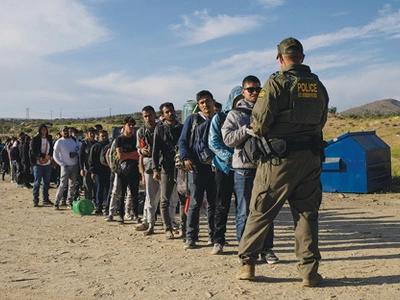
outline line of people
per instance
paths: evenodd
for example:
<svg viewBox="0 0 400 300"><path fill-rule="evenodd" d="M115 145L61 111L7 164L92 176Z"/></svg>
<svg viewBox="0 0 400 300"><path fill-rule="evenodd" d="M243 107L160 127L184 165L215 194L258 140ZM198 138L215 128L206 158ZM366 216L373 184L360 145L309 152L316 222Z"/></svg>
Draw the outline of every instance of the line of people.
<svg viewBox="0 0 400 300"><path fill-rule="evenodd" d="M210 91L202 90L196 94L197 110L186 118L183 124L177 120L174 104L167 102L159 105L160 119L152 106L145 106L142 110L143 126L138 127L135 120L129 116L124 118L120 136L110 142L106 130L99 130L96 140L96 128L89 128L82 143L71 135L68 127L64 126L60 131L61 137L53 143L44 124L39 127L38 134L30 141L26 139L21 151L28 155L34 174L33 199L34 206L38 205L40 183L43 187L43 204L52 204L57 211L65 199L71 207L76 199L75 192L76 183L80 174L85 188L85 198L95 202L96 214L103 215L103 208L106 221L114 221L115 214L119 214L118 222L123 224L125 220L133 220L139 223L134 229L146 235L154 234L158 206L166 239L174 239L176 234L185 240L184 249L192 249L198 246L200 226L200 209L205 205L208 225L207 245L212 246L211 255L223 254L228 217L233 197L236 211L236 237L239 244L239 260L241 264L236 279L251 280L255 278L255 261L259 259L266 263L272 264L280 262L273 250L274 244L274 220L285 200L289 201L295 224L296 254L300 261L298 267L305 286L317 286L323 278L317 273L320 256L318 245L318 211L322 195L319 178L323 156L322 129L326 121L329 98L323 85L304 63L303 47L299 41L290 37L279 44L277 57L281 70L270 77L263 87L257 76L249 75L244 78L241 85L233 88L223 111L216 110L216 102ZM53 160L60 168L59 184L53 204L47 197ZM145 188L145 199L142 219L139 218L138 192L140 182ZM26 183L26 157L21 155L20 177L17 184ZM179 231L174 224L174 212L178 201L180 214Z"/></svg>

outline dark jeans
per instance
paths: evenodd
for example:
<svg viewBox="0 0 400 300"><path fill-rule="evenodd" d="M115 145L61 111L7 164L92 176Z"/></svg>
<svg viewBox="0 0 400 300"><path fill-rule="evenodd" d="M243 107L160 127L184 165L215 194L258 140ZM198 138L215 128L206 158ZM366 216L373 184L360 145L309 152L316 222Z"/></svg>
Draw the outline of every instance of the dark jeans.
<svg viewBox="0 0 400 300"><path fill-rule="evenodd" d="M95 175L96 191L96 208L101 209L102 209L103 204L107 203L108 201L108 197L110 185L110 173L104 173L106 174L101 174Z"/></svg>
<svg viewBox="0 0 400 300"><path fill-rule="evenodd" d="M190 194L191 196L187 219L187 228L186 232L187 240L198 241L199 227L200 209L202 205L204 197L204 192L206 192L207 198L208 239L213 239L214 230L215 208L215 199L216 195L215 178L210 165L197 164L197 169L198 173L189 173L190 187Z"/></svg>
<svg viewBox="0 0 400 300"><path fill-rule="evenodd" d="M3 167L2 170L2 178L3 182L5 178L5 174L9 174L10 172L10 164L9 162L5 162Z"/></svg>
<svg viewBox="0 0 400 300"><path fill-rule="evenodd" d="M225 243L225 238L226 228L230 206L232 198L232 194L234 193L234 173L235 172L231 171L227 174L223 172L216 168L215 174L216 190L216 200L215 223L215 229L213 241L214 243L218 243L223 246Z"/></svg>
<svg viewBox="0 0 400 300"><path fill-rule="evenodd" d="M257 169L235 169L234 175L235 193L237 197L237 206L236 225L236 229L237 239L239 243L243 234L249 213L249 209L252 192ZM269 248L273 248L274 227L272 223L264 241L264 249Z"/></svg>
<svg viewBox="0 0 400 300"><path fill-rule="evenodd" d="M40 186L42 183L42 198L43 202L48 201L49 201L49 187L51 176L52 167L49 163L49 165L37 165L33 166L34 183L32 192L33 194L33 202L37 204L39 200L39 194Z"/></svg>
<svg viewBox="0 0 400 300"><path fill-rule="evenodd" d="M79 168L78 167L77 174L77 178L74 186L73 197L73 201L80 199L80 192L82 188L83 184L83 178L80 174Z"/></svg>
<svg viewBox="0 0 400 300"><path fill-rule="evenodd" d="M91 200L92 202L95 198L96 200L96 195L97 189L95 185L95 181L91 178L91 172L87 170L85 170L85 174L83 177L83 183L85 199Z"/></svg>
<svg viewBox="0 0 400 300"><path fill-rule="evenodd" d="M28 167L23 165L21 162L17 162L16 173L17 183L20 184L27 184L29 181L29 169Z"/></svg>
<svg viewBox="0 0 400 300"><path fill-rule="evenodd" d="M125 206L125 198L128 186L130 187L132 199L132 206L133 212L135 217L138 217L139 213L138 208L138 201L139 179L139 173L137 165L137 161L136 163L136 167L133 167L129 174L127 175L120 174L119 176L121 184L121 192L119 204L119 213L122 220L124 216Z"/></svg>

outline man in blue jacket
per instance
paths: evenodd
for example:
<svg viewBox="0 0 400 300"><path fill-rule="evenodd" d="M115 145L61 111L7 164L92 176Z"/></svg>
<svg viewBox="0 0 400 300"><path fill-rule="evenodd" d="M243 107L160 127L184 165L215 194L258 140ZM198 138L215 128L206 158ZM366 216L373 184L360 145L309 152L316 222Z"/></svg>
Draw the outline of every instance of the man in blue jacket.
<svg viewBox="0 0 400 300"><path fill-rule="evenodd" d="M204 135L208 135L209 126L203 126L210 122L215 113L214 100L213 96L209 91L203 90L196 94L197 105L200 111L189 116L185 121L179 141L179 146L181 158L185 165L185 168L190 172L189 176L190 188L190 202L187 219L187 224L185 249L191 249L195 247L199 232L199 225L200 209L203 203L204 193L206 190L207 198L208 239L207 245L213 245L213 240L215 209L215 201L216 191L214 174L212 170L211 164L207 164L195 146L198 145Z"/></svg>
<svg viewBox="0 0 400 300"><path fill-rule="evenodd" d="M213 161L213 166L215 166L216 196L215 228L213 240L214 244L211 254L215 255L223 253L223 248L225 241L226 226L228 218L232 196L234 192L234 171L232 167L232 157L235 149L226 145L223 141L221 129L222 125L225 121L226 115L235 105L238 100L243 98L241 86L236 86L231 91L224 111L219 113L215 114L211 122L209 136L209 147L215 154Z"/></svg>

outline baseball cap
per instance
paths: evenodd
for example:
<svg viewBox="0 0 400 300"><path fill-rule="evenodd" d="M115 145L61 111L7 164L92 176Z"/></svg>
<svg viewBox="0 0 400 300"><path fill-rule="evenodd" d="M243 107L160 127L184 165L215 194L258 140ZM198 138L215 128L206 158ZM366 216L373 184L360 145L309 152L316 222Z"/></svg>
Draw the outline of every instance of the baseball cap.
<svg viewBox="0 0 400 300"><path fill-rule="evenodd" d="M279 45L278 46L278 54L295 54L304 55L303 52L303 47L301 43L296 39L292 37L290 37L281 41Z"/></svg>
<svg viewBox="0 0 400 300"><path fill-rule="evenodd" d="M62 126L60 129L60 131L68 130L70 128L67 126Z"/></svg>

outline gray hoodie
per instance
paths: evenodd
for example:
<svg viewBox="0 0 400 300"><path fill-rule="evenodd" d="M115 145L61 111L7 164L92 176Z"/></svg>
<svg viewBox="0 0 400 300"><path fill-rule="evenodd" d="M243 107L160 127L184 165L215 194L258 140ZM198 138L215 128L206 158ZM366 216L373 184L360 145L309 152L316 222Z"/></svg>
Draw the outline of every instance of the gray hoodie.
<svg viewBox="0 0 400 300"><path fill-rule="evenodd" d="M232 167L235 169L246 169L250 168L252 169L257 167L256 163L249 161L243 153L243 147L246 141L250 136L246 131L246 130L251 123L251 112L253 108L254 103L246 101L245 99L240 99L235 107L241 107L249 109L250 114L234 109L229 112L223 125L221 129L224 143L228 146L234 147L234 152L232 160Z"/></svg>

